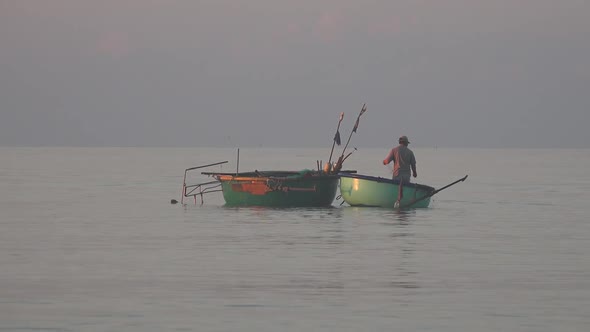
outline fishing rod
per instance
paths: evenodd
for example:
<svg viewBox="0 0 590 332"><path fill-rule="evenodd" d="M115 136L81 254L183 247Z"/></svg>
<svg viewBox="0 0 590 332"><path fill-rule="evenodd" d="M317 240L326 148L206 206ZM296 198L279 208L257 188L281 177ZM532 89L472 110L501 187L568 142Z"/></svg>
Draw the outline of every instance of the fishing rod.
<svg viewBox="0 0 590 332"><path fill-rule="evenodd" d="M364 103L359 114L357 117L355 124L349 136L346 144L343 150L341 155L336 163L335 167L334 165L333 173L337 173L341 168L344 161L352 153L349 153L346 157L344 156L349 143L351 138L352 134L356 132L358 128L360 117L367 111L366 104L365 105Z"/></svg>

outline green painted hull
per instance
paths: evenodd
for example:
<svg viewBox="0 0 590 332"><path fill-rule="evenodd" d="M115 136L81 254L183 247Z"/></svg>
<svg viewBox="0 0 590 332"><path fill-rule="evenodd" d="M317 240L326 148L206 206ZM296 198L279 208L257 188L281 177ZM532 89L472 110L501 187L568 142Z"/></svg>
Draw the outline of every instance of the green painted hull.
<svg viewBox="0 0 590 332"><path fill-rule="evenodd" d="M278 207L318 207L331 206L337 193L339 176L335 175L327 175L321 172L309 171L296 172L282 171L264 171L257 172L240 173L236 175L215 176L221 183L223 196L227 206L255 206Z"/></svg>
<svg viewBox="0 0 590 332"><path fill-rule="evenodd" d="M393 208L398 199L399 187L399 182L394 180L357 174L346 174L340 173L340 190L343 200L348 204L352 206L386 207ZM411 204L411 208L427 208L430 202L430 197L420 200L420 198L425 197L436 189L423 185L409 183L402 185L403 194L400 203L401 207L407 206ZM412 204L415 200L419 200L414 204Z"/></svg>

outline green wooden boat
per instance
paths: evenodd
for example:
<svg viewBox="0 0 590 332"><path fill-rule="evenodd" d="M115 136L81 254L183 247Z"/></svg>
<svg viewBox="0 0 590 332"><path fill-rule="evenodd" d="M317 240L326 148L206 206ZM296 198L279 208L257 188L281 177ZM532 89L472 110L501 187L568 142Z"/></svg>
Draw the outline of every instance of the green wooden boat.
<svg viewBox="0 0 590 332"><path fill-rule="evenodd" d="M213 173L203 172L202 174L211 175L220 182L223 196L227 206L257 206L280 207L318 207L331 206L337 193L339 174L329 174L319 171L306 170L299 171L260 171L236 173Z"/></svg>
<svg viewBox="0 0 590 332"><path fill-rule="evenodd" d="M196 197L200 196L202 205L204 194L217 191L220 186L227 206L257 206L280 207L320 207L331 206L336 194L341 173L349 174L357 171L341 171L343 162L350 156L352 152L345 155L346 149L353 133L357 131L361 115L368 109L364 103L341 155L333 164L332 160L335 144L340 145L340 137L339 130L344 113L340 114L337 128L329 158L324 168L317 159L317 171L306 169L299 171L270 171L238 172L239 166L239 148L236 173L222 173L202 172L201 174L212 176L217 180L190 185L186 185L187 172L198 169L228 163L226 161L200 166L192 167L185 170L181 203L184 204L184 197L192 196L196 201Z"/></svg>
<svg viewBox="0 0 590 332"><path fill-rule="evenodd" d="M340 190L343 200L348 204L352 206L387 207L389 208L398 207L396 204L400 190L399 181L385 178L358 174L344 173L339 173L340 179ZM432 194L436 192L434 187L412 183L402 184L402 198L399 202L399 207L423 208L428 207Z"/></svg>

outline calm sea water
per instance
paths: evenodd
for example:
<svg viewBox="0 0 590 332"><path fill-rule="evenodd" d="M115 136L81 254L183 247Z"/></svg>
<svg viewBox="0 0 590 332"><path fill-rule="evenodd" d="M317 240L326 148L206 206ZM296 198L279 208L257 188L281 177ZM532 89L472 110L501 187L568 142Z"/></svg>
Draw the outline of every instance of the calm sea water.
<svg viewBox="0 0 590 332"><path fill-rule="evenodd" d="M236 170L236 149L48 148L0 148L0 331L526 331L589 331L590 321L590 150L414 149L418 163L418 182L439 188L469 173L469 179L435 195L430 208L398 212L388 209L348 207L335 200L333 207L308 209L226 208L220 192L206 196L204 204L171 205L170 199L180 199L184 168L225 160L224 171ZM315 168L317 159L328 160L329 149L283 149L255 148L240 150L240 170ZM387 176L389 169L380 163L388 151L384 149L358 149L344 166L364 174ZM188 180L200 181L200 175Z"/></svg>

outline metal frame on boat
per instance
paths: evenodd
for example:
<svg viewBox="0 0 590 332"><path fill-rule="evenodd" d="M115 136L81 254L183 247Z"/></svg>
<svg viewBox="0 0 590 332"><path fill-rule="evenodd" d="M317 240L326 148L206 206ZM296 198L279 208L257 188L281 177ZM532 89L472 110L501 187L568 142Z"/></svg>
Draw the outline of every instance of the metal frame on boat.
<svg viewBox="0 0 590 332"><path fill-rule="evenodd" d="M186 185L187 178L187 174L191 171L210 167L224 164L229 162L227 161L223 161L210 164L193 167L185 169L183 181L181 200L181 204L184 204L184 197L193 197L196 205L196 197L200 195L201 203L202 205L204 201L203 196L204 194L221 191L221 189L217 189L222 185L217 181L208 181L191 185Z"/></svg>

